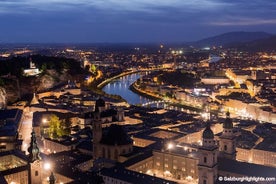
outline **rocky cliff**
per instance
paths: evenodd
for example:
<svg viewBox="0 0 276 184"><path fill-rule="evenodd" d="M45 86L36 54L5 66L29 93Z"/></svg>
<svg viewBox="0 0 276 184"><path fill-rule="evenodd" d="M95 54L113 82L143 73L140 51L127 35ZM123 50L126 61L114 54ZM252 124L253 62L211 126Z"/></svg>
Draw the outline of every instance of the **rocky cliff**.
<svg viewBox="0 0 276 184"><path fill-rule="evenodd" d="M6 90L2 87L0 87L0 109L4 109L6 106L7 101L6 96Z"/></svg>

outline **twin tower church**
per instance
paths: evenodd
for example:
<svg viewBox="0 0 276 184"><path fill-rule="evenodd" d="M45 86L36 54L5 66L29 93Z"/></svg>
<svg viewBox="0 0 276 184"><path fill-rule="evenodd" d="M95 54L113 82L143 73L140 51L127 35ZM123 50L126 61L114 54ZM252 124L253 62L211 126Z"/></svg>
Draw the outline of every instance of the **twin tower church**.
<svg viewBox="0 0 276 184"><path fill-rule="evenodd" d="M218 159L219 157L226 158L234 160L236 160L236 136L234 135L233 128L233 124L230 118L230 114L231 113L227 112L227 116L225 121L223 124L223 131L220 137L219 138L219 142L217 142L214 138L214 134L210 127L210 125L207 121L207 126L203 132L202 139L202 147L199 148L198 174L198 178L199 184L210 184L215 183L218 178Z"/></svg>

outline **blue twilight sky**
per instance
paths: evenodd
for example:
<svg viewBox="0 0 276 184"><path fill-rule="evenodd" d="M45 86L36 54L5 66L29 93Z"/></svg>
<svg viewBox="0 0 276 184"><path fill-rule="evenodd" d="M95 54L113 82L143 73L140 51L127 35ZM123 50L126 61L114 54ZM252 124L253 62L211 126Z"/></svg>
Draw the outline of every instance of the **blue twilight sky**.
<svg viewBox="0 0 276 184"><path fill-rule="evenodd" d="M233 31L263 31L271 33L276 33L276 0L0 0L0 43L7 42L34 42L38 43L43 42L143 42L174 42L191 41L226 32Z"/></svg>

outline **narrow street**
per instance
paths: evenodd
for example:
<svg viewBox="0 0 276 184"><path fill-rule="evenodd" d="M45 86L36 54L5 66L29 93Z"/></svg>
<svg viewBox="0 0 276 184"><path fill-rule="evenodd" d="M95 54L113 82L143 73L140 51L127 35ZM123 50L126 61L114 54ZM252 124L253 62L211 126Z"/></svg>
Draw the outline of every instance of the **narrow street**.
<svg viewBox="0 0 276 184"><path fill-rule="evenodd" d="M22 119L22 123L19 132L19 136L20 134L22 141L23 139L22 146L22 151L25 151L26 154L28 154L27 150L29 146L31 139L32 125L33 113L24 110L23 112Z"/></svg>

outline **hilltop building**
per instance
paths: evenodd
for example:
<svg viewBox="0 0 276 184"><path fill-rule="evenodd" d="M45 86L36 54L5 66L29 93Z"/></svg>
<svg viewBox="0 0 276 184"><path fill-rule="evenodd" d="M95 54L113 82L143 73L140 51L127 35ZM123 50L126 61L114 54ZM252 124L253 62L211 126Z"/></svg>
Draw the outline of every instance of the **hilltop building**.
<svg viewBox="0 0 276 184"><path fill-rule="evenodd" d="M24 69L24 75L27 76L35 76L39 74L40 72L38 68L36 68L35 63L34 64L30 58L29 68L28 69Z"/></svg>

